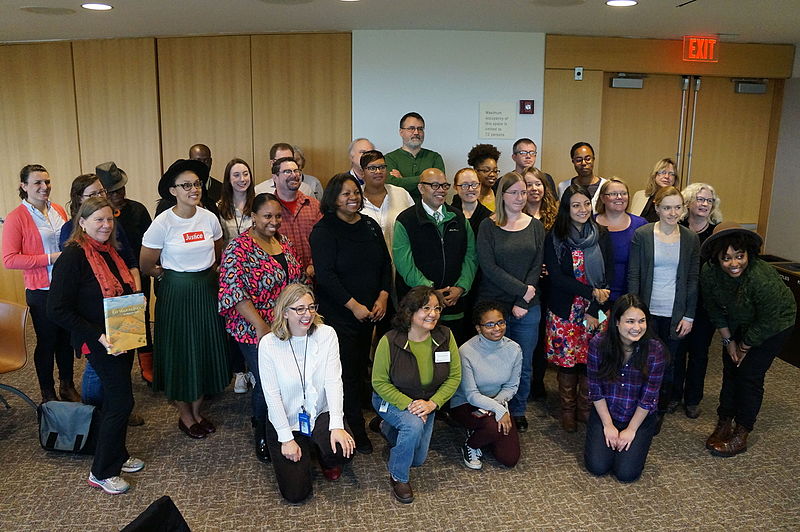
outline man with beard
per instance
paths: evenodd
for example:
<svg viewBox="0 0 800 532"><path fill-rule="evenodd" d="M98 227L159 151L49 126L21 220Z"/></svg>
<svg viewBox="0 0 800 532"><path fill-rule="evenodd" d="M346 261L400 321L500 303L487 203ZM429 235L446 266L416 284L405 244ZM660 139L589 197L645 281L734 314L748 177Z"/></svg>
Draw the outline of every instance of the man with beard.
<svg viewBox="0 0 800 532"><path fill-rule="evenodd" d="M420 181L420 175L424 169L435 168L445 172L444 162L440 154L422 147L425 136L425 123L421 115L415 112L406 113L401 119L399 133L403 141L402 147L386 154L385 158L388 169L387 182L406 189L418 203L420 199L420 194L417 186Z"/></svg>

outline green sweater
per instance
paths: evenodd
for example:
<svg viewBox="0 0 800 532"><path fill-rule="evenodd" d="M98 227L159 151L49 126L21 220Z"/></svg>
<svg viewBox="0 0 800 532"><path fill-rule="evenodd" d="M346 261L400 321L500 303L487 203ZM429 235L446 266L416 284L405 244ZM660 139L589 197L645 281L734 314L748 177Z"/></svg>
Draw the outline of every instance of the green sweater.
<svg viewBox="0 0 800 532"><path fill-rule="evenodd" d="M399 148L385 155L385 161L387 165L387 183L406 189L416 201L420 201L420 194L417 186L420 180L420 174L425 170L429 168L437 168L445 173L445 168L443 160L439 153L423 148L421 148L416 157L402 148ZM397 178L391 175L391 170L398 169L403 178Z"/></svg>
<svg viewBox="0 0 800 532"><path fill-rule="evenodd" d="M385 335L379 342L375 352L372 374L372 386L376 393L382 398L400 410L406 410L414 398L409 397L396 388L390 379L389 375L391 360L388 340ZM458 348L454 338L451 333L449 348L451 358L448 378L444 382L430 399L440 407L453 396L461 381L461 366ZM428 385L433 381L433 360L431 354L432 340L429 335L426 340L419 342L408 341L409 348L417 360L421 384Z"/></svg>
<svg viewBox="0 0 800 532"><path fill-rule="evenodd" d="M759 346L767 339L795 324L796 304L792 293L780 278L775 269L761 259L756 258L750 261L748 266L738 278L732 277L723 271L717 262L705 264L702 269L700 282L704 302L712 322L716 328L728 327L734 337L750 346Z"/></svg>

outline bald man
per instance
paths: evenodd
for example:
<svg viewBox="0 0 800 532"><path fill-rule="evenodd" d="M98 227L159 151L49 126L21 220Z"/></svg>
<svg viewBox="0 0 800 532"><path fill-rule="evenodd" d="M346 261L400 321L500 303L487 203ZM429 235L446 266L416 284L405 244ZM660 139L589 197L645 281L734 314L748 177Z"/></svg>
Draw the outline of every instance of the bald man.
<svg viewBox="0 0 800 532"><path fill-rule="evenodd" d="M363 154L369 151L375 150L375 147L371 141L365 138L356 138L349 144L348 151L351 166L349 173L357 179L362 186L364 186L363 171L360 165L360 161Z"/></svg>
<svg viewBox="0 0 800 532"><path fill-rule="evenodd" d="M471 335L465 325L462 296L472 287L477 268L477 260L474 235L468 222L461 211L447 205L445 201L450 185L443 171L437 168L422 170L417 188L422 201L399 213L395 223L393 245L393 252L396 269L396 288L400 299L413 287L421 285L432 287L442 294L445 304L440 320L450 328L459 345Z"/></svg>
<svg viewBox="0 0 800 532"><path fill-rule="evenodd" d="M189 150L189 159L201 161L208 166L210 173L212 165L211 149L206 145L202 144L194 144ZM222 191L222 183L209 175L208 180L204 183L205 193L204 195L215 204L220 200Z"/></svg>

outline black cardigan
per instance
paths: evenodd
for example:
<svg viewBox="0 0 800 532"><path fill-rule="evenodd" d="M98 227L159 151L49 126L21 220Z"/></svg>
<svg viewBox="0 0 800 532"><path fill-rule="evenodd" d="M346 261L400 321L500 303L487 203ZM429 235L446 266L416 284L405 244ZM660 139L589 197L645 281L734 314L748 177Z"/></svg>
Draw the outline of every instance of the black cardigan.
<svg viewBox="0 0 800 532"><path fill-rule="evenodd" d="M547 305L549 310L563 319L569 319L571 306L575 295L579 295L591 301L586 313L596 318L600 309L607 313L611 306L610 300L601 306L593 297L592 292L593 288L577 280L574 275L571 254L564 253L562 257L557 257L554 245L554 234L551 230L545 238L544 249L544 261L547 268L550 287ZM610 280L614 278L614 261L612 244L607 230L600 225L599 245L603 256L606 282L604 286L597 288L610 288Z"/></svg>

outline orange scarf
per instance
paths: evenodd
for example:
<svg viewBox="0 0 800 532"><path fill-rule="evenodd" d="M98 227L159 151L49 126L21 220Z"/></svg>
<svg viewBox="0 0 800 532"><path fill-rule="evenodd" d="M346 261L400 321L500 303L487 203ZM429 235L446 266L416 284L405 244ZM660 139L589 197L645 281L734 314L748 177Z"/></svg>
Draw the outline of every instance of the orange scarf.
<svg viewBox="0 0 800 532"><path fill-rule="evenodd" d="M135 283L129 269L115 248L111 245L107 243L102 243L87 235L79 241L84 252L101 289L104 298L120 296L124 293L123 287L119 280L111 271L105 259L101 256L100 252L108 253L112 259L118 270L122 281L130 287L131 291L135 291Z"/></svg>

